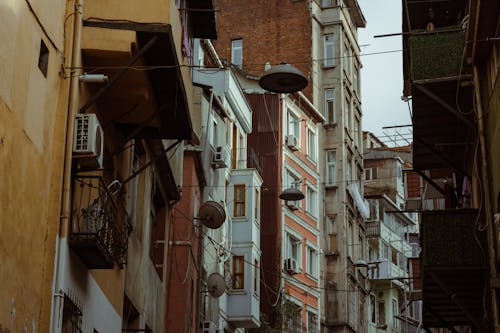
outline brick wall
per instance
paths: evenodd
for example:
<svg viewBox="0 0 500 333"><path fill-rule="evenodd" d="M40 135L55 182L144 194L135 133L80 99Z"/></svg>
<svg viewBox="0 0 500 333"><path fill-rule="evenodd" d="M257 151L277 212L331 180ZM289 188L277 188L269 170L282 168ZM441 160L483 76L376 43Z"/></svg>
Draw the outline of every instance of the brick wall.
<svg viewBox="0 0 500 333"><path fill-rule="evenodd" d="M221 59L231 60L231 40L241 38L243 42L243 69L248 73L259 76L263 73L265 63L268 62L273 65L283 62L289 63L300 69L310 81L312 64L311 58L312 36L312 26L308 0L215 0L217 12L217 27L218 39L213 43ZM312 99L312 83L303 92Z"/></svg>

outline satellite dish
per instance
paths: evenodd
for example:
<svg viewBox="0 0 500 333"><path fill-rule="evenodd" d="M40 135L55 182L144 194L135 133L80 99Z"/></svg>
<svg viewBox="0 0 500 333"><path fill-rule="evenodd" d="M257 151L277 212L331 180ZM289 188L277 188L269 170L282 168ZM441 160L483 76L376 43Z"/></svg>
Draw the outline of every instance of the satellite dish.
<svg viewBox="0 0 500 333"><path fill-rule="evenodd" d="M217 273L213 273L208 277L207 282L207 288L210 295L217 298L221 296L224 292L226 288L226 286L224 278L221 274Z"/></svg>
<svg viewBox="0 0 500 333"><path fill-rule="evenodd" d="M207 201L200 207L198 215L198 219L200 219L205 226L211 229L216 229L220 227L224 222L226 218L226 214L224 208L220 203L213 201Z"/></svg>

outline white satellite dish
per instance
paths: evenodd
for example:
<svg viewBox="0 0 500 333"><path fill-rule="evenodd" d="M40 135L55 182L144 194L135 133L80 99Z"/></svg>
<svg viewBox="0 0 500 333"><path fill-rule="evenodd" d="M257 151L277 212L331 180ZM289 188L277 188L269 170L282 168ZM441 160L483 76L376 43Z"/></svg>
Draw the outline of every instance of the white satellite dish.
<svg viewBox="0 0 500 333"><path fill-rule="evenodd" d="M198 215L198 219L200 219L205 226L211 229L216 229L220 227L224 222L226 218L226 214L224 208L220 203L213 201L207 201L200 207Z"/></svg>
<svg viewBox="0 0 500 333"><path fill-rule="evenodd" d="M210 295L217 298L221 296L224 292L226 288L226 286L224 278L221 274L215 272L210 275L207 280L207 288Z"/></svg>

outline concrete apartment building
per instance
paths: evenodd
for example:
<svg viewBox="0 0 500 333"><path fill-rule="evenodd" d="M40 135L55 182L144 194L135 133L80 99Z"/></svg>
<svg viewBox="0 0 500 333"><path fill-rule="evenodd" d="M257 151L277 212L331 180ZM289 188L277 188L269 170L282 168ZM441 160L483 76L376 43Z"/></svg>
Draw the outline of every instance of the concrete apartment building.
<svg viewBox="0 0 500 333"><path fill-rule="evenodd" d="M220 11L217 18L218 39L214 44L221 58L241 69L247 75L257 77L264 73L265 64L275 65L285 61L300 69L309 80L309 85L303 90L304 94L323 115L326 123L318 129L319 147L318 161L320 177L319 198L325 198L319 204L320 242L323 254L320 258L320 288L323 292L319 307L320 311L319 319L322 332L364 331L366 325L363 320L366 309L366 273L355 267L355 263L367 257L361 244L365 244L363 211L366 215L367 208L362 199L363 155L361 132L360 68L359 49L357 41L357 28L365 26L365 19L356 1L275 1L241 2L218 0L215 5Z"/></svg>
<svg viewBox="0 0 500 333"><path fill-rule="evenodd" d="M364 137L366 141L364 153L365 181L365 194L370 206L370 216L366 224L366 236L368 240L368 278L370 285L368 317L368 332L380 332L386 330L394 332L414 332L418 326L420 310L417 303L410 299L410 291L414 281L411 274L410 264L413 258L418 258L418 248L412 245L410 235L417 235L418 231L416 223L417 213L406 211L409 194L413 194L414 187L413 182L407 182L411 178L405 168L412 165L406 160L411 160L411 147L390 148L378 142L369 132L365 132Z"/></svg>
<svg viewBox="0 0 500 333"><path fill-rule="evenodd" d="M302 93L285 95L281 94L274 94L247 87L247 91L254 91L246 94L253 109L254 130L249 137L249 144L262 171L263 178L261 216L261 241L262 257L261 288L262 330L268 330L273 327L287 331L300 331L319 332L320 299L319 280L319 201L318 138L318 128L324 119ZM300 189L305 195L304 200L284 201L279 198L280 192L290 188Z"/></svg>
<svg viewBox="0 0 500 333"><path fill-rule="evenodd" d="M65 3L58 1L9 1L0 3L0 16L5 25L0 36L3 46L1 51L0 106L2 158L1 163L1 236L2 250L0 324L3 331L66 332L70 331L117 332L124 330L161 332L166 330L165 320L167 257L166 243L173 205L179 200L182 181L184 141L198 143L201 131L192 125L197 117L193 110L193 89L188 65L192 37L215 38L215 28L211 2L189 1L192 8L205 9L194 14L187 13L185 1L153 1L146 7L130 1L114 5L109 2L76 0Z"/></svg>

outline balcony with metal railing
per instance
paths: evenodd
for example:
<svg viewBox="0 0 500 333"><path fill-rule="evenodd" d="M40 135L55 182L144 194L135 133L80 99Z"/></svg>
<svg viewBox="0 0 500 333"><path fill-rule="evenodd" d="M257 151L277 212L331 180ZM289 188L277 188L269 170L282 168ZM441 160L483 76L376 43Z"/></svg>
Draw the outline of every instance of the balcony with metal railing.
<svg viewBox="0 0 500 333"><path fill-rule="evenodd" d="M115 263L121 267L126 263L127 246L129 229L129 221L127 213L123 205L123 201L119 198L121 186L118 182L113 182L107 186L100 176L76 176L74 180L72 202L71 225L69 240L70 247L82 261L88 269L112 269Z"/></svg>

